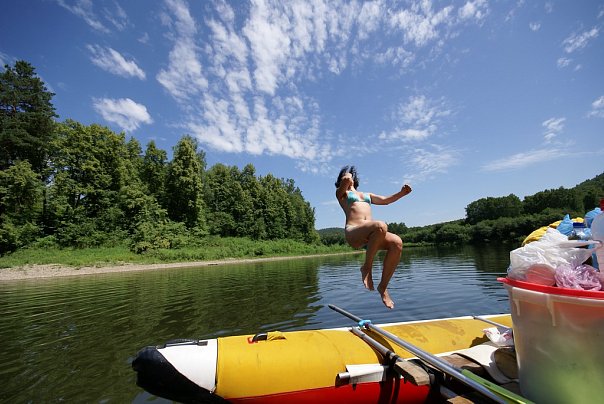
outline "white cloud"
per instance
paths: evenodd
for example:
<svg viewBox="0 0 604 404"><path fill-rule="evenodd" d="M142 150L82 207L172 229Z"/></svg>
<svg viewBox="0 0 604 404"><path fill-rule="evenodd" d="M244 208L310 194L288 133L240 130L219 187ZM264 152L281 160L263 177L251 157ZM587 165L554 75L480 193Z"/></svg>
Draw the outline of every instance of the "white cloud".
<svg viewBox="0 0 604 404"><path fill-rule="evenodd" d="M518 153L506 158L496 160L482 167L483 170L488 171L501 171L518 169L533 165L551 161L552 160L567 156L569 153L561 149L553 148L546 148L526 152Z"/></svg>
<svg viewBox="0 0 604 404"><path fill-rule="evenodd" d="M464 6L460 8L458 13L460 18L463 20L472 19L479 21L485 18L488 11L487 4L486 0L476 0L474 1L467 1Z"/></svg>
<svg viewBox="0 0 604 404"><path fill-rule="evenodd" d="M418 141L427 139L437 131L440 120L444 117L448 116L452 113L451 110L445 108L443 101L433 101L422 95L410 97L406 103L400 105L393 115L396 122L395 128L389 132L384 131L379 135L379 139L386 140Z"/></svg>
<svg viewBox="0 0 604 404"><path fill-rule="evenodd" d="M195 35L197 31L195 22L190 14L186 4L181 0L166 0L166 4L171 14L164 14L164 22L172 27L176 32L175 43L169 55L169 64L167 69L161 69L156 78L161 85L177 100L183 102L190 102L189 97L200 94L208 87L208 81L202 71L202 65L197 53L198 48L195 44Z"/></svg>
<svg viewBox="0 0 604 404"><path fill-rule="evenodd" d="M544 141L545 148L519 153L497 160L483 166L482 169L486 171L501 171L518 169L537 164L550 161L562 157L566 156L571 153L560 147L564 144L556 139L564 130L566 118L562 117L553 117L542 122Z"/></svg>
<svg viewBox="0 0 604 404"><path fill-rule="evenodd" d="M324 74L322 67L336 75L341 73L348 65L349 58L355 47L351 39L351 34L355 28L364 38L373 30L379 15L371 11L370 3L365 4L360 11L357 3L341 2L337 3L320 0L305 2L285 2L265 0L259 0L252 3L249 16L241 30L242 39L249 45L249 52L255 89L272 95L293 81L294 83L308 78L313 79L315 74ZM366 20L359 19L359 13L366 8L370 9L361 16Z"/></svg>
<svg viewBox="0 0 604 404"><path fill-rule="evenodd" d="M592 108L590 112L588 114L589 117L593 117L604 118L604 96L601 96L592 103Z"/></svg>
<svg viewBox="0 0 604 404"><path fill-rule="evenodd" d="M604 109L604 96L601 96L592 103L592 107L595 109Z"/></svg>
<svg viewBox="0 0 604 404"><path fill-rule="evenodd" d="M4 67L6 64L10 64L9 65L14 63L15 58L12 57L0 51L0 71L4 71Z"/></svg>
<svg viewBox="0 0 604 404"><path fill-rule="evenodd" d="M162 19L165 24L176 30L180 37L190 38L197 33L197 25L190 13L186 2L182 0L164 0L169 13L162 14Z"/></svg>
<svg viewBox="0 0 604 404"><path fill-rule="evenodd" d="M459 151L443 146L431 145L432 150L428 150L424 148L415 148L406 158L406 163L413 168L413 172L405 176L405 182L411 183L415 183L434 178L437 175L447 173L449 168L458 164L460 157Z"/></svg>
<svg viewBox="0 0 604 404"><path fill-rule="evenodd" d="M410 66L415 60L415 55L411 52L406 50L402 47L392 47L383 52L379 52L374 55L374 59L377 63L384 64L388 64L399 67L404 69Z"/></svg>
<svg viewBox="0 0 604 404"><path fill-rule="evenodd" d="M110 31L99 19L92 9L93 8L93 4L91 0L76 0L73 4L69 4L64 0L57 0L58 4L84 20L89 26L98 31L106 33L109 33Z"/></svg>
<svg viewBox="0 0 604 404"><path fill-rule="evenodd" d="M545 130L544 133L544 138L547 144L551 142L564 130L564 123L567 118L551 118L541 123Z"/></svg>
<svg viewBox="0 0 604 404"><path fill-rule="evenodd" d="M110 33L111 29L107 25L109 24L119 31L123 30L129 25L129 21L125 12L116 1L109 6L103 8L102 18L93 10L94 4L92 0L57 0L58 4L72 13L81 18L92 28L97 31L104 33ZM102 21L104 18L105 22Z"/></svg>
<svg viewBox="0 0 604 404"><path fill-rule="evenodd" d="M255 97L252 107L243 114L237 114L228 101L214 98L208 95L204 99L203 104L204 110L203 123L189 123L188 128L201 141L218 150L230 152L245 152L257 155L265 153L273 155L283 155L293 159L326 161L332 153L328 144L322 144L318 139L318 124L314 119L312 113L307 115L306 110L312 109L305 105L302 100L295 97L285 99L278 97L271 100L271 105L266 105L263 97Z"/></svg>
<svg viewBox="0 0 604 404"><path fill-rule="evenodd" d="M138 39L138 43L139 42L143 44L148 44L150 39L150 37L148 33L146 32Z"/></svg>
<svg viewBox="0 0 604 404"><path fill-rule="evenodd" d="M391 13L389 24L394 29L399 29L403 31L405 43L412 43L419 47L425 46L429 42L439 37L439 26L448 24L451 20L452 6L446 7L437 12L432 11L431 2L413 3L411 7L396 11Z"/></svg>
<svg viewBox="0 0 604 404"><path fill-rule="evenodd" d="M424 95L420 96L410 97L408 103L401 106L398 114L403 121L403 122L420 126L429 125L436 119L442 117L450 115L451 110L441 109L442 103L436 104L438 103L427 99Z"/></svg>
<svg viewBox="0 0 604 404"><path fill-rule="evenodd" d="M579 33L573 33L562 42L562 44L566 53L571 53L577 50L584 48L588 45L589 41L598 37L599 33L599 29L595 27L590 30Z"/></svg>
<svg viewBox="0 0 604 404"><path fill-rule="evenodd" d="M218 3L215 15L209 15L205 21L210 34L203 50L194 45L195 21L191 20L185 3L173 0L167 3L170 12L162 17L176 43L171 52L171 67L159 73L157 79L181 104L188 113L182 126L204 144L221 152L282 155L302 162L316 160L319 165L331 158L332 152L327 139L319 138L318 108L313 100L301 97L295 88L281 87L287 80L299 78L307 68L304 63L308 58L306 53L323 46L314 33L321 37L323 30L318 22L325 17L312 15L316 10L301 2L286 10L279 4L270 6L261 1L254 3L249 17L237 31L234 12L227 3ZM209 61L202 74L200 63L203 51L203 59ZM304 169L310 171L315 169L303 163Z"/></svg>
<svg viewBox="0 0 604 404"><path fill-rule="evenodd" d="M399 139L405 141L419 141L427 139L431 135L431 131L428 129L413 129L415 128L403 129L397 128L392 131L388 133L382 132L379 136L380 139Z"/></svg>
<svg viewBox="0 0 604 404"><path fill-rule="evenodd" d="M208 81L202 71L202 65L196 53L196 47L192 40L183 38L176 43L169 55L169 65L167 69L163 69L157 74L156 78L161 85L176 99L182 102L190 102L189 97L200 94L208 87Z"/></svg>
<svg viewBox="0 0 604 404"><path fill-rule="evenodd" d="M204 14L203 31L209 33L202 44L198 38L200 29L189 11L189 4L181 0L165 0L166 12L159 16L167 30L166 37L174 42L168 65L157 74L156 79L180 104L185 113L181 126L195 135L204 144L221 152L282 155L295 159L299 167L312 172L340 152L329 145L330 139L340 134L327 133L321 128L322 110L313 97L301 94L300 84L319 82L328 76L341 74L348 69L354 73L362 63L386 64L407 70L416 60L415 47L431 45L438 49L442 48L444 41L453 37L448 32L458 25L481 21L489 10L485 0L469 1L458 11L452 6L434 9L430 1L413 1L407 6L396 7L381 0L358 2L331 0L312 0L297 2L283 2L276 0L253 0L245 10L249 13L239 19L231 3L218 1ZM433 136L441 119L448 113L441 102L418 97L412 99L395 114L395 128L381 136L388 141L396 140L421 141Z"/></svg>
<svg viewBox="0 0 604 404"><path fill-rule="evenodd" d="M242 68L246 67L247 61L249 54L246 41L234 31L233 22L228 22L222 23L211 19L207 24L211 31L212 35L212 40L209 45L212 49L214 57L211 62L220 69L227 69L229 65L235 63Z"/></svg>
<svg viewBox="0 0 604 404"><path fill-rule="evenodd" d="M117 51L109 47L102 47L98 45L87 45L87 49L92 53L90 59L92 63L109 72L124 77L136 77L142 80L146 78L145 72L140 68L134 60L127 60Z"/></svg>
<svg viewBox="0 0 604 404"><path fill-rule="evenodd" d="M274 94L285 72L285 68L289 57L291 41L288 32L290 22L285 15L277 12L262 2L253 4L250 18L242 31L250 44L251 54L255 64L254 77L257 89L265 92L270 95Z"/></svg>
<svg viewBox="0 0 604 404"><path fill-rule="evenodd" d="M135 130L142 124L151 124L153 121L145 106L137 103L129 98L119 99L100 98L93 100L93 107L106 121L114 123L126 131L131 132Z"/></svg>
<svg viewBox="0 0 604 404"><path fill-rule="evenodd" d="M519 0L515 2L514 2L512 7L507 13L505 18L505 22L509 22L515 20L518 12L521 8L525 6L524 0Z"/></svg>
<svg viewBox="0 0 604 404"><path fill-rule="evenodd" d="M130 23L128 17L126 13L120 5L116 2L114 2L113 5L116 8L113 10L109 10L108 8L104 8L104 16L114 27L120 31L125 30Z"/></svg>
<svg viewBox="0 0 604 404"><path fill-rule="evenodd" d="M569 66L572 61L572 59L562 57L557 60L557 66L560 68L564 68L568 66Z"/></svg>
<svg viewBox="0 0 604 404"><path fill-rule="evenodd" d="M386 8L382 1L369 1L363 3L358 17L359 23L359 29L358 36L360 40L366 40L370 35L378 30L382 21L385 17L385 12Z"/></svg>
<svg viewBox="0 0 604 404"><path fill-rule="evenodd" d="M540 29L541 25L539 22L533 22L529 23L529 28L534 32L538 31Z"/></svg>

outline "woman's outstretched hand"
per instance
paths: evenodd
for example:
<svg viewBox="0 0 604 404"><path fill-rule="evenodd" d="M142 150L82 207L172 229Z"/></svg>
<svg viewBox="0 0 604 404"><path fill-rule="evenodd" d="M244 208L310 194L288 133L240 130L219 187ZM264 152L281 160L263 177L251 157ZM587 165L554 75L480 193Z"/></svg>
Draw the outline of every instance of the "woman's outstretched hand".
<svg viewBox="0 0 604 404"><path fill-rule="evenodd" d="M412 192L412 188L407 184L406 184L401 188L402 196L404 196Z"/></svg>

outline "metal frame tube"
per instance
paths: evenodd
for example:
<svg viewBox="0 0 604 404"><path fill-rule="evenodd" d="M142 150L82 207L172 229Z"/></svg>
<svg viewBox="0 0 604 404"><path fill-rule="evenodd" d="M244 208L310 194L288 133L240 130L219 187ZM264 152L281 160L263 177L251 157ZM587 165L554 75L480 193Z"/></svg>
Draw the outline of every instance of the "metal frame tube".
<svg viewBox="0 0 604 404"><path fill-rule="evenodd" d="M474 389L495 402L503 404L508 402L502 398L474 380L462 374L459 370L443 360L401 339L395 335L376 326L370 323L365 322L364 326L369 329L380 334L385 337L394 342L416 356L420 359ZM334 305L328 304L329 308L349 318L358 323L364 320Z"/></svg>

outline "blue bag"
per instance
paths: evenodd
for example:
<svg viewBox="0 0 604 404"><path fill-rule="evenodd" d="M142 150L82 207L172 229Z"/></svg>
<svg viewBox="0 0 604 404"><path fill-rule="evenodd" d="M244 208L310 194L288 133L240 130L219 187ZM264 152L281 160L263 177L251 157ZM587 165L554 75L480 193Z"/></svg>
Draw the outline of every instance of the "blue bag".
<svg viewBox="0 0 604 404"><path fill-rule="evenodd" d="M557 230L561 233L567 236L568 236L572 233L573 229L573 222L568 214L566 214L560 224L558 225Z"/></svg>

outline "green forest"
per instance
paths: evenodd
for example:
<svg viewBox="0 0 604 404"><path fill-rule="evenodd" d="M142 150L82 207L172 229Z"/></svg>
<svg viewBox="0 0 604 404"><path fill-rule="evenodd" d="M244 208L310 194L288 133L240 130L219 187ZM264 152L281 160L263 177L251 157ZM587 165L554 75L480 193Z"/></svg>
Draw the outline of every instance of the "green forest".
<svg viewBox="0 0 604 404"><path fill-rule="evenodd" d="M97 124L87 126L69 118L59 123L52 101L53 96L28 62L19 61L0 72L0 258L17 252L51 250L56 257L66 250L104 248L116 248L130 260L135 256L154 256L161 260L182 260L339 251L349 251L341 228L315 230L315 212L292 179L279 178L272 175L258 176L252 163L241 168L219 164L207 168L205 154L193 137L184 134L172 149L172 159L151 140L144 148L136 139ZM501 242L518 244L535 229L561 219L567 214L580 217L597 206L604 193L604 173L573 187L545 190L521 199L514 195L483 198L468 204L464 219L420 227L408 227L403 223L388 223L389 230L400 235L407 244L443 244Z"/></svg>
<svg viewBox="0 0 604 404"><path fill-rule="evenodd" d="M52 248L80 248L125 245L134 253L208 244L217 237L247 238L253 240L282 240L286 238L299 243L321 244L315 228L315 212L291 179L278 178L271 175L257 176L253 165L249 164L242 169L218 164L207 168L205 154L194 138L185 134L172 149L172 159L152 141L143 148L137 140L96 124L87 126L70 119L58 123L50 92L29 63L20 60L13 66L6 65L0 76L0 256L27 247Z"/></svg>

